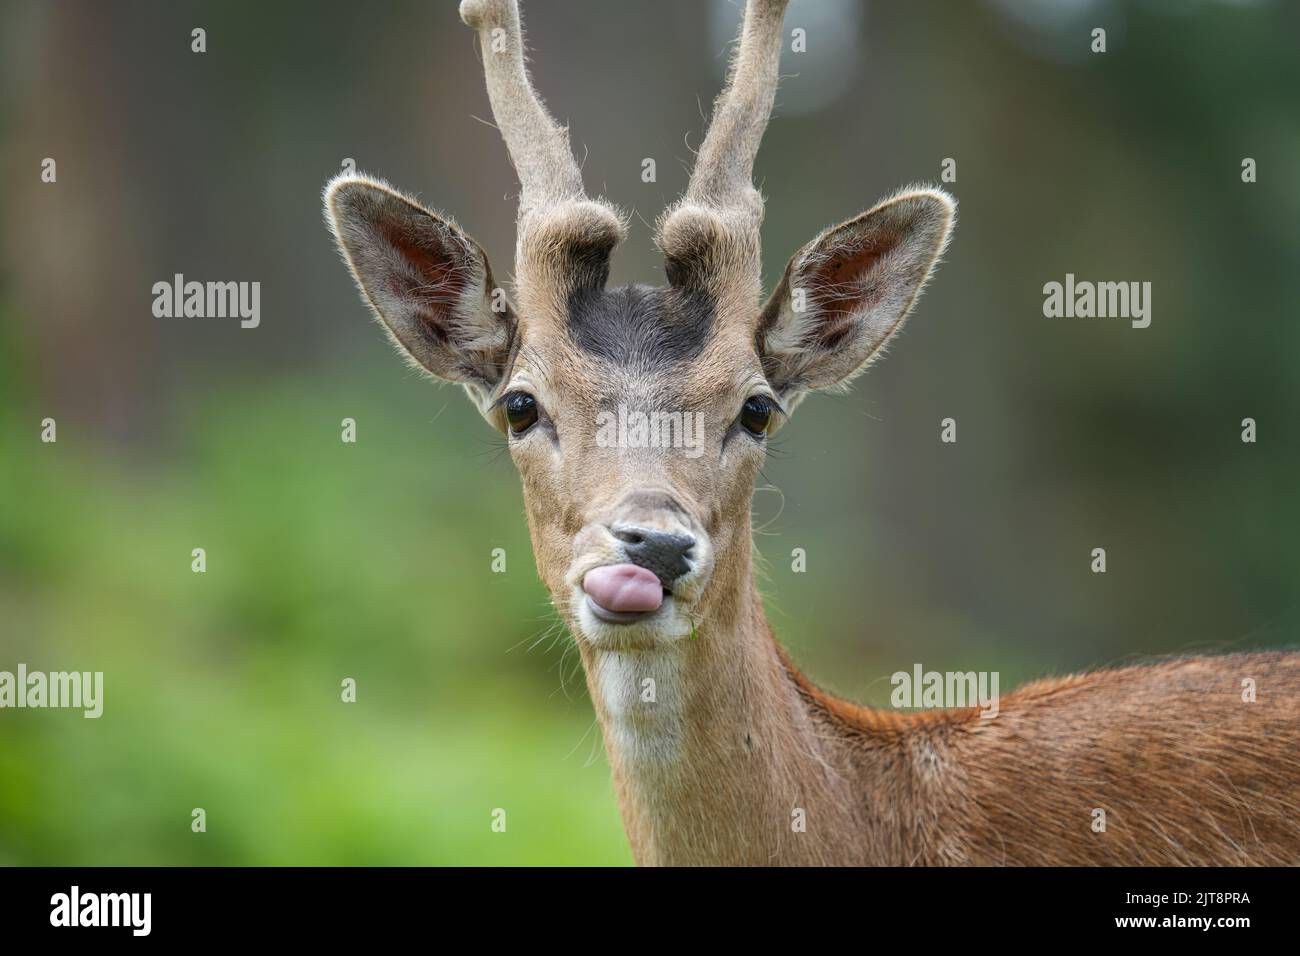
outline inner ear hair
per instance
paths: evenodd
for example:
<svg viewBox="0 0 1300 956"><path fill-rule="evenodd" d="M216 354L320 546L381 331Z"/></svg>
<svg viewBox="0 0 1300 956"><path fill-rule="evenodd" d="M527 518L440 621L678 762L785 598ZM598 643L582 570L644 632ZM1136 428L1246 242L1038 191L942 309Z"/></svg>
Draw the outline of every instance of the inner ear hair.
<svg viewBox="0 0 1300 956"><path fill-rule="evenodd" d="M491 268L484 251L450 219L430 211L381 180L359 175L337 176L325 189L326 218L361 293L398 346L419 366L438 377L472 386L477 401L493 388L503 376L515 336L515 317L503 292L494 286Z"/></svg>
<svg viewBox="0 0 1300 956"><path fill-rule="evenodd" d="M946 247L955 217L956 202L942 190L922 188L902 191L856 217L824 231L795 254L760 315L754 339L770 382L785 399L804 391L845 384L868 366L902 325Z"/></svg>

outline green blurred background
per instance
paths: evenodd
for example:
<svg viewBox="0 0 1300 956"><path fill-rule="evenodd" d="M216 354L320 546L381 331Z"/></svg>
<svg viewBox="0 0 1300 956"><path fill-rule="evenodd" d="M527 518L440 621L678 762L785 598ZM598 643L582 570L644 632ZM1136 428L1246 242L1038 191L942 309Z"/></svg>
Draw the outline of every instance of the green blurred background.
<svg viewBox="0 0 1300 956"><path fill-rule="evenodd" d="M458 21L455 3L5 2L0 7L0 199L0 669L104 670L105 713L0 710L0 864L620 864L630 862L580 667L533 568L517 481L501 443L454 388L433 386L403 367L365 313L320 223L319 189L347 158L455 215L509 275L516 184L489 113L473 37ZM794 0L786 28L806 28L808 53L783 56L784 84L755 174L769 198L763 241L769 287L798 245L906 182L939 180L942 159L956 158L961 219L949 258L891 355L846 396L810 398L777 439L754 505L773 625L812 678L848 696L884 704L895 669L997 669L1004 690L1024 679L1153 654L1293 644L1297 610L1300 207L1300 4L1276 2L874 2ZM535 83L572 134L590 188L635 211L633 235L615 259L613 281L662 281L647 223L680 192L740 14L735 2L526 3ZM1070 272L1082 279L1153 282L1153 324L1042 317L1042 286ZM262 321L153 318L151 286L179 272L192 279L262 282ZM1091 548L1107 548L1109 573L1089 573ZM958 444L939 443L939 421L957 418ZM1092 27L1108 29L1108 53L1088 52ZM1258 444L1239 441L1245 416L1259 421ZM39 442L42 418L57 419L57 444ZM342 418L358 421L358 444L340 442ZM807 549L808 573L790 573L793 547ZM358 680L358 702L340 703L342 678ZM1259 182L1241 183L1242 157L1258 161ZM58 183L40 182L42 158L57 159ZM207 833L190 833L191 808L207 810ZM208 572L190 572L192 548L206 548ZM207 53L190 52L192 28L207 30ZM641 182L642 158L656 158L658 182ZM507 574L490 573L496 547L507 551ZM496 807L507 809L506 833L489 828Z"/></svg>

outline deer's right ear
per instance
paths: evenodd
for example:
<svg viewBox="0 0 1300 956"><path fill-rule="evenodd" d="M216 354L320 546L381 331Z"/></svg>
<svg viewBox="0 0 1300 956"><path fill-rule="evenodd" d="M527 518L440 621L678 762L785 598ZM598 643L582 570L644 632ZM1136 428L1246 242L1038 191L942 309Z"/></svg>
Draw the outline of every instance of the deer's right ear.
<svg viewBox="0 0 1300 956"><path fill-rule="evenodd" d="M393 338L419 365L440 378L464 384L482 412L505 371L514 339L515 317L503 291L494 287L490 265L483 250L452 222L429 211L380 181L346 174L331 181L324 194L326 219L363 295Z"/></svg>

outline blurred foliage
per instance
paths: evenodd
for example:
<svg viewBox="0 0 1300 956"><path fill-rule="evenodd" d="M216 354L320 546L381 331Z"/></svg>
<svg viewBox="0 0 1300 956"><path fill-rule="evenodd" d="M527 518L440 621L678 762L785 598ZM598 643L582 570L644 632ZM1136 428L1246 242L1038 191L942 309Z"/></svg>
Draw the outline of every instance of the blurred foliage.
<svg viewBox="0 0 1300 956"><path fill-rule="evenodd" d="M0 419L0 446L10 452L0 473L0 604L4 609L4 666L105 671L105 712L97 721L72 711L5 711L0 720L0 862L281 864L622 863L629 859L575 658L555 646L567 639L546 610L507 467L437 467L455 451L438 430L388 425L380 402L348 409L359 422L359 445L342 444L336 422L319 416L319 393L308 387L246 385L200 396L181 414L174 463L125 464L65 420L56 443L30 451L31 421ZM488 574L491 546L507 550L507 574ZM207 811L208 832L197 838L188 828L193 806ZM190 571L190 550L206 548L207 573ZM358 681L357 703L341 703L342 678ZM505 833L488 828L497 806L507 810Z"/></svg>

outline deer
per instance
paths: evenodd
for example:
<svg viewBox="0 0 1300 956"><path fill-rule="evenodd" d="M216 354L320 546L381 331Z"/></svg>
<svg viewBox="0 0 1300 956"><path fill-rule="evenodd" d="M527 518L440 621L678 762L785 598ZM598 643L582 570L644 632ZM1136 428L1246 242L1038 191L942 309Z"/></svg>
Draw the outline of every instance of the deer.
<svg viewBox="0 0 1300 956"><path fill-rule="evenodd" d="M684 192L655 222L667 285L608 287L612 251L627 235L628 216L603 198L589 198L568 137L531 86L517 0L462 0L459 17L478 35L489 103L520 182L511 293L498 286L485 251L460 226L377 178L350 172L331 179L324 192L325 220L360 293L401 354L432 378L457 383L506 442L518 472L537 571L579 652L634 861L641 865L1245 865L1300 864L1300 654L1281 651L1178 657L1031 683L1003 696L994 720L967 706L911 711L867 707L835 697L804 676L772 634L757 585L750 502L769 438L810 393L841 388L879 357L910 313L949 243L956 219L955 199L937 187L906 188L817 236L793 254L771 295L762 299L760 232L765 200L753 184L753 164L776 98L786 0L748 0L735 52ZM691 414L703 422L698 454L667 443L598 441L600 415L620 407Z"/></svg>

